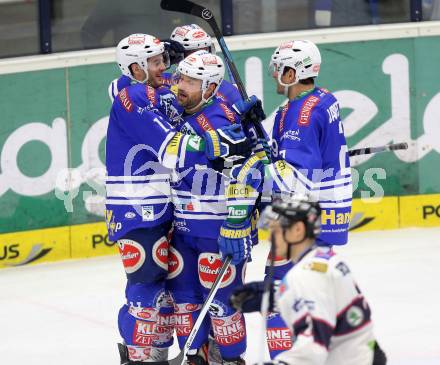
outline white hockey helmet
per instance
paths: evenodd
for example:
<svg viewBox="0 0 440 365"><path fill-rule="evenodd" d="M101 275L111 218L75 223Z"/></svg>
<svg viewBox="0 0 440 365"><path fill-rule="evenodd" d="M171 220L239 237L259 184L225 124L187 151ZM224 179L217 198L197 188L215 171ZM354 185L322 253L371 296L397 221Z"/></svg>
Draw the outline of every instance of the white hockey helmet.
<svg viewBox="0 0 440 365"><path fill-rule="evenodd" d="M321 57L319 49L313 42L304 40L286 42L277 47L272 55L269 67L271 73L276 72L278 73L278 82L282 85L286 87L292 86L301 80L318 76L321 62ZM281 80L285 67L289 67L295 70L296 75L294 83L289 84L284 84Z"/></svg>
<svg viewBox="0 0 440 365"><path fill-rule="evenodd" d="M123 75L125 75L136 81L133 77L129 67L131 64L136 63L146 72L146 80L148 80L148 64L147 60L152 57L160 54L164 54L164 62L166 67L169 68L169 58L162 42L154 36L146 34L131 34L131 35L121 40L116 47L116 57L117 63Z"/></svg>
<svg viewBox="0 0 440 365"><path fill-rule="evenodd" d="M208 48L210 53L215 54L215 48L211 38L206 31L202 29L199 25L195 24L191 24L189 25L185 25L175 28L172 33L170 39L179 42L183 46L186 51L196 50L204 48Z"/></svg>
<svg viewBox="0 0 440 365"><path fill-rule="evenodd" d="M197 79L202 80L201 91L202 89L202 101L205 102L209 101L217 92L224 77L225 68L222 59L216 55L203 50L194 53L188 56L179 63L177 70L180 75L185 75ZM204 95L208 88L213 83L217 85L212 95L208 99L204 99Z"/></svg>

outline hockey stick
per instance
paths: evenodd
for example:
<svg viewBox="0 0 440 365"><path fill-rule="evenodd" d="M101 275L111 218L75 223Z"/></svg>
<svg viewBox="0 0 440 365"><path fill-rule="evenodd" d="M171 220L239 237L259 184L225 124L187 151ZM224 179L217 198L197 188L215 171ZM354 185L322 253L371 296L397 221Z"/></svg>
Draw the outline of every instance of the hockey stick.
<svg viewBox="0 0 440 365"><path fill-rule="evenodd" d="M408 145L405 141L404 143L398 143L392 144L376 147L368 147L357 149L353 149L348 151L348 153L350 157L354 156L370 154L389 151L400 150L404 150L408 149Z"/></svg>
<svg viewBox="0 0 440 365"><path fill-rule="evenodd" d="M202 307L199 315L191 330L185 343L178 356L165 362L170 365L181 365L184 361L187 354L190 348L205 317L209 310L211 304L230 265L232 258L231 256L227 256L214 282ZM149 362L148 364L152 365L159 364L164 364L164 362Z"/></svg>
<svg viewBox="0 0 440 365"><path fill-rule="evenodd" d="M161 0L161 8L165 10L190 14L203 19L210 25L219 44L225 59L228 70L232 73L232 78L235 82L241 95L243 100L247 100L248 96L246 90L235 65L233 61L231 53L228 49L223 36L211 11L204 7L187 0ZM261 122L253 123L258 137L265 138L265 134ZM271 156L267 156L269 160Z"/></svg>
<svg viewBox="0 0 440 365"><path fill-rule="evenodd" d="M260 341L260 354L258 364L261 365L264 363L264 357L265 349L267 345L267 338L266 340L267 332L267 319L269 310L270 300L270 296L272 288L272 284L274 271L275 249L274 239L271 238L270 257L270 263L268 273L266 279L264 283L264 289L261 302L262 328L262 335Z"/></svg>
<svg viewBox="0 0 440 365"><path fill-rule="evenodd" d="M212 29L224 55L226 61L243 99L248 99L248 96L234 63L233 64L232 56L227 47L222 34L212 13L209 9L206 8L187 0L161 0L161 8L170 11L174 11L193 15L203 19L208 22Z"/></svg>

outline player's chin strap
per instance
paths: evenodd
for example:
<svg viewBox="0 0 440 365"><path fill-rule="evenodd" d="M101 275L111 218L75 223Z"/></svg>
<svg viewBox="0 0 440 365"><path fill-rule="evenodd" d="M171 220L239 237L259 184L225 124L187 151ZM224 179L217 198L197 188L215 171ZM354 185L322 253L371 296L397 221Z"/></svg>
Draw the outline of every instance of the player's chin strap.
<svg viewBox="0 0 440 365"><path fill-rule="evenodd" d="M148 66L146 69L142 68L146 75L145 79L141 81L138 80L133 78L131 79L138 83L145 84L148 82L149 78Z"/></svg>
<svg viewBox="0 0 440 365"><path fill-rule="evenodd" d="M140 81L134 78L135 77L130 77L131 80L136 83L142 84L146 84L148 80L148 75L144 80Z"/></svg>
<svg viewBox="0 0 440 365"><path fill-rule="evenodd" d="M199 107L201 103L208 103L216 94L220 87L222 80L217 84L215 83L208 84L205 86L203 87L202 85L202 99L199 105ZM204 97L205 93L207 92L209 87L212 84L216 85L216 86L211 95L206 99Z"/></svg>
<svg viewBox="0 0 440 365"><path fill-rule="evenodd" d="M283 68L278 74L278 81L280 85L284 87L284 91L283 92L284 96L288 97L288 93L289 87L290 87L297 84L299 82L299 78L295 70L295 81L289 84L282 82L281 77L283 75L284 71L284 66Z"/></svg>
<svg viewBox="0 0 440 365"><path fill-rule="evenodd" d="M196 110L197 110L201 107L206 104L214 97L218 90L220 85L217 85L212 94L206 100L204 97L205 92L206 94L207 88L204 89L204 88L201 89L202 93L201 101L195 106L188 110L188 113L192 114L193 112L191 111Z"/></svg>

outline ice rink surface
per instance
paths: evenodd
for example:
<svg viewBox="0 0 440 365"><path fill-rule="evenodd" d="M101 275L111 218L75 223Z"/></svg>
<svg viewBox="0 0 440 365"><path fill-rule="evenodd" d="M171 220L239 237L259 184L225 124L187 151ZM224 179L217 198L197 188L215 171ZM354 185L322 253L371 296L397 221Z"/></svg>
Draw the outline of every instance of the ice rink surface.
<svg viewBox="0 0 440 365"><path fill-rule="evenodd" d="M118 257L107 257L76 261L71 261L0 270L0 364L53 365L103 365L120 364L115 343L119 340L116 322L117 311L123 302L124 272ZM349 245L338 250L347 260L372 309L377 338L388 356L390 365L440 365L440 228L427 229L412 229L358 233L351 233ZM260 314L252 314L248 319L248 349L246 360L250 365L258 360L259 327L261 323ZM254 261L248 266L247 281L262 279L263 267L268 247L267 243L262 243L254 249ZM175 347L170 355L177 354Z"/></svg>

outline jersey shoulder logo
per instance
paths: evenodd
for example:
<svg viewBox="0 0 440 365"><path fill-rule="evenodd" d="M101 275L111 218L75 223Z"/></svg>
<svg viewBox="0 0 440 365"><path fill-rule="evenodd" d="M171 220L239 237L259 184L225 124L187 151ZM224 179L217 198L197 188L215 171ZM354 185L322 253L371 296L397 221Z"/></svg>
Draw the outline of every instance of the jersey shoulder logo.
<svg viewBox="0 0 440 365"><path fill-rule="evenodd" d="M307 265L307 268L313 271L324 273L326 273L328 269L328 264L324 262L317 261L313 261Z"/></svg>
<svg viewBox="0 0 440 365"><path fill-rule="evenodd" d="M304 101L299 113L298 122L298 126L309 126L312 112L313 110L319 102L320 98L314 95L310 95Z"/></svg>
<svg viewBox="0 0 440 365"><path fill-rule="evenodd" d="M235 117L234 112L226 105L227 104L221 103L219 104L223 111L226 117L231 123L235 123Z"/></svg>
<svg viewBox="0 0 440 365"><path fill-rule="evenodd" d="M224 102L227 102L227 99L225 95L217 91L216 96L219 99Z"/></svg>
<svg viewBox="0 0 440 365"><path fill-rule="evenodd" d="M281 110L281 115L279 123L279 132L281 136L282 131L283 131L285 119L288 109L288 104L286 104Z"/></svg>
<svg viewBox="0 0 440 365"><path fill-rule="evenodd" d="M122 105L127 112L132 112L133 110L133 104L131 100L127 91L127 88L125 88L119 92L118 97Z"/></svg>
<svg viewBox="0 0 440 365"><path fill-rule="evenodd" d="M202 113L196 117L196 120L197 122L204 131L209 131L213 130L213 128L208 118Z"/></svg>

